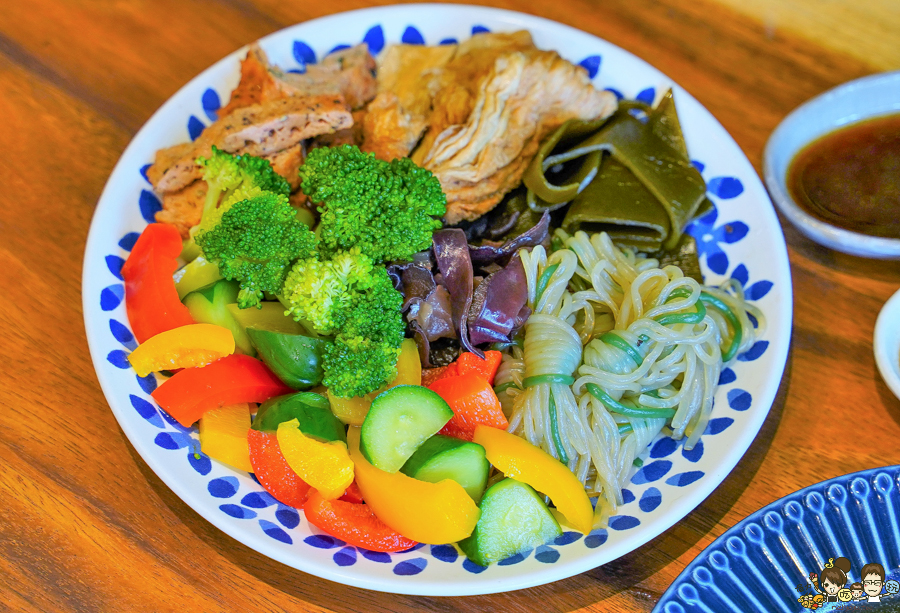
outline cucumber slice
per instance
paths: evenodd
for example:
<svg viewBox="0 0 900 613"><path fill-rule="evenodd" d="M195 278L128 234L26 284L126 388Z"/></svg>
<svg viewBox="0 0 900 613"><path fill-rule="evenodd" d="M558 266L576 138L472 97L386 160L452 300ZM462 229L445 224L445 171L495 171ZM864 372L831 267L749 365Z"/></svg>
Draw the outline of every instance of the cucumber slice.
<svg viewBox="0 0 900 613"><path fill-rule="evenodd" d="M212 285L190 293L182 300L197 323L209 323L219 325L232 331L237 349L246 355L255 356L256 352L245 330L235 319L227 309L227 304L237 303L237 297L240 287L238 282L223 279Z"/></svg>
<svg viewBox="0 0 900 613"><path fill-rule="evenodd" d="M437 434L425 441L406 462L401 469L404 474L426 482L437 483L445 479L450 479L459 483L476 503L480 502L487 481L490 465L485 456L485 449L479 444Z"/></svg>
<svg viewBox="0 0 900 613"><path fill-rule="evenodd" d="M300 392L270 399L262 404L251 426L255 430L265 432L277 432L279 424L296 419L303 434L323 442L338 441L346 442L345 426L332 414L327 399L321 395L309 392Z"/></svg>
<svg viewBox="0 0 900 613"><path fill-rule="evenodd" d="M440 430L453 416L453 411L439 395L425 387L410 385L402 385L385 390L373 400L362 426L360 450L369 462L378 468L390 473L396 473L416 450L428 439Z"/></svg>
<svg viewBox="0 0 900 613"><path fill-rule="evenodd" d="M475 563L484 566L503 560L518 553L530 550L561 535L562 531L559 524L533 488L521 482L508 478L497 483L486 491L480 505L481 516L472 535L458 543L463 552Z"/></svg>

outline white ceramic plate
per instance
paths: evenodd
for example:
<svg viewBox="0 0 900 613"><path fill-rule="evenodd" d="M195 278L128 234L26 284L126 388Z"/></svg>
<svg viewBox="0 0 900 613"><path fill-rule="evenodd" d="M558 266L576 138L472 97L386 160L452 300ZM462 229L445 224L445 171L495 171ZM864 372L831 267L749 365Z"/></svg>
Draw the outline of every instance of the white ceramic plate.
<svg viewBox="0 0 900 613"><path fill-rule="evenodd" d="M708 283L736 277L766 315L768 327L762 339L723 373L710 426L694 450L685 452L681 443L661 437L645 451L643 468L636 469L625 494L627 502L607 528L586 536L568 532L554 542L485 569L471 564L450 545L424 546L399 554L375 554L350 547L311 528L299 512L276 502L247 474L234 471L200 454L196 432L181 427L159 410L148 393L156 387L155 378L138 379L125 358L136 345L127 325L120 269L135 239L159 205L142 173L157 149L187 140L211 120L238 81L243 50L228 56L187 84L148 121L126 150L110 178L95 212L85 255L83 298L87 335L98 378L111 407L128 439L162 480L193 509L238 541L291 567L338 582L374 590L427 595L463 595L509 591L566 578L620 557L666 530L704 500L735 466L755 437L773 402L784 368L791 332L792 297L789 267L783 235L766 192L745 156L724 129L696 100L651 66L603 40L566 26L519 13L479 7L447 5L408 5L370 9L326 17L285 29L260 41L271 61L288 69L302 69L302 63L320 59L337 45L367 41L375 52L386 43L402 41L435 44L449 38L464 39L484 28L493 31L530 30L538 47L558 50L562 56L587 68L598 88L611 88L623 96L652 102L673 86L689 150L706 180L716 210L692 225L691 231L697 238Z"/></svg>

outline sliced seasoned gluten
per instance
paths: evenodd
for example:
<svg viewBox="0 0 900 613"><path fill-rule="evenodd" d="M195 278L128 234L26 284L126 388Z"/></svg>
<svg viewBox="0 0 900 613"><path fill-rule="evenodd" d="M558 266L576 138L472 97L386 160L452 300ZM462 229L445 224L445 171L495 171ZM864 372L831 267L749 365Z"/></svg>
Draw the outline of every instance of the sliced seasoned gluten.
<svg viewBox="0 0 900 613"><path fill-rule="evenodd" d="M340 96L321 95L305 97L288 97L243 107L224 117L205 129L189 149L179 151L183 155L167 167L161 166L175 157L166 150L159 152L155 163L148 172L148 177L159 177L154 186L159 193L176 192L202 176L202 169L196 162L197 157L210 156L213 145L227 152L267 156L295 145L305 139L350 127L352 123L351 111Z"/></svg>
<svg viewBox="0 0 900 613"><path fill-rule="evenodd" d="M336 93L341 94L352 109L359 109L375 97L377 90L377 83L375 75L376 62L369 52L366 43L328 54L319 64L308 64L304 73L285 72L276 66L269 65L269 71L279 88L287 95L300 96Z"/></svg>
<svg viewBox="0 0 900 613"><path fill-rule="evenodd" d="M435 109L428 133L412 158L437 176L447 196L448 204L445 220L450 224L477 218L492 209L521 179L541 140L568 119L593 119L610 116L618 106L614 94L593 87L585 69L561 58L555 51L531 50L500 53L474 90L475 96L468 98L469 90L456 90L435 97Z"/></svg>
<svg viewBox="0 0 900 613"><path fill-rule="evenodd" d="M432 107L432 101L441 69L450 61L456 51L456 45L427 46L400 44L388 48L380 62L379 71L379 93L368 106L363 126L363 150L374 153L378 158L388 161L409 155L427 126Z"/></svg>

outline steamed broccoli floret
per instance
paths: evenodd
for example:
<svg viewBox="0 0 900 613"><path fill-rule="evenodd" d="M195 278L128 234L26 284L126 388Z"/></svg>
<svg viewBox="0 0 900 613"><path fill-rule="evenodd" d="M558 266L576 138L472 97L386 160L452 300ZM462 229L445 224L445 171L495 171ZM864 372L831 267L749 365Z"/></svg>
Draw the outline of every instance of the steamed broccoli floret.
<svg viewBox="0 0 900 613"><path fill-rule="evenodd" d="M325 372L324 383L334 395L341 397L360 396L375 390L396 377L396 365L405 327L400 311L403 298L395 289L384 267L374 265L372 259L356 249L339 253L331 259L322 261L314 257L298 261L285 280L283 297L294 319L309 321L320 334L335 334L334 342L326 349L323 366Z"/></svg>
<svg viewBox="0 0 900 613"><path fill-rule="evenodd" d="M293 262L299 258L310 258L315 252L316 239L312 231L304 224L296 219L296 214L286 195L262 191L260 194L234 203L222 214L217 224L207 231L198 234L195 239L208 260L217 262L223 278L239 280L241 288L237 304L242 308L259 305L264 292L281 293L287 275Z"/></svg>
<svg viewBox="0 0 900 613"><path fill-rule="evenodd" d="M290 184L274 171L269 161L263 158L247 155L231 155L212 146L212 155L208 158L199 157L196 162L204 167L203 178L208 186L201 223L191 231L195 235L210 230L218 223L222 216L234 203L265 193L272 193L286 196L290 195Z"/></svg>
<svg viewBox="0 0 900 613"><path fill-rule="evenodd" d="M439 182L431 172L417 166L409 158L397 159L389 163L376 159L372 153L362 153L356 146L344 145L336 148L317 148L310 153L300 171L302 189L312 202L318 205L321 217L318 233L321 242L320 249L327 254L356 247L377 263L394 260L408 260L416 253L430 247L433 231L442 227L438 218L446 212L446 199Z"/></svg>

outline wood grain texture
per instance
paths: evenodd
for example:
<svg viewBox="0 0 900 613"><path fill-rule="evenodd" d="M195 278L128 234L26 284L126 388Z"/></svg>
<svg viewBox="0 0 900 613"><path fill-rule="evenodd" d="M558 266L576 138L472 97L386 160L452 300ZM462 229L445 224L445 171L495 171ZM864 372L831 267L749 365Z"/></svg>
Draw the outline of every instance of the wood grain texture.
<svg viewBox="0 0 900 613"><path fill-rule="evenodd" d="M0 609L14 611L334 611L338 612L447 611L649 611L681 570L720 534L758 508L801 487L848 472L900 462L900 404L877 375L872 352L872 334L878 309L900 284L900 265L841 255L818 246L784 223L793 272L795 323L789 364L773 409L746 456L716 491L677 525L639 549L600 568L557 583L503 595L439 599L385 595L336 584L296 572L241 545L206 522L174 495L135 453L114 420L93 374L82 323L80 284L83 249L93 209L113 165L133 135L159 105L196 74L232 50L287 25L333 12L372 5L358 0L322 4L304 0L121 0L115 3L78 0L4 2L0 30L0 113L6 122L1 156L0 263L8 298L0 312L0 357L4 365L0 378L0 493L6 506L0 526ZM554 19L593 33L642 57L684 86L721 121L759 170L766 137L793 107L831 86L882 68L867 55L845 53L817 32L797 34L706 0L687 3L676 0L499 0L494 5ZM897 30L871 32L877 44L900 48Z"/></svg>

